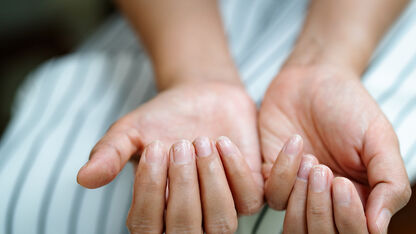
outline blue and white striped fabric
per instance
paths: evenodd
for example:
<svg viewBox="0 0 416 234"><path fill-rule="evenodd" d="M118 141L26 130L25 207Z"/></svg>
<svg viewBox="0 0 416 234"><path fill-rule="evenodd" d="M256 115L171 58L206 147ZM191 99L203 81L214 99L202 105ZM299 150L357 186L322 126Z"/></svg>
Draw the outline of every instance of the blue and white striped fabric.
<svg viewBox="0 0 416 234"><path fill-rule="evenodd" d="M20 90L14 107L13 118L0 144L0 233L98 233L126 233L125 220L130 203L133 178L131 165L127 166L114 182L100 189L86 190L76 184L76 173L87 159L91 148L113 122L156 94L150 62L127 23L118 15L113 17L72 55L49 61L30 75ZM248 91L256 103L260 103L267 87L290 52L303 23L307 7L307 0L263 0L259 1L241 0L226 0L221 2L221 9L232 53ZM393 125L399 137L406 168L412 181L416 179L416 94L416 16L416 2L413 1L384 39L377 50L363 78L364 85L378 102ZM257 233L274 233L280 230L284 213L265 209L260 215L240 218L238 233L252 233L254 228Z"/></svg>

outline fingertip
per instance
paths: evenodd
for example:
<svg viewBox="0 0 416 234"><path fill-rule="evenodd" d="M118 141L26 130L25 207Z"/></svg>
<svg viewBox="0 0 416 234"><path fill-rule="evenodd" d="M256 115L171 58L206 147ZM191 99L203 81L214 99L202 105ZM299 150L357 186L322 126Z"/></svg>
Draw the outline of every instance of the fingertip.
<svg viewBox="0 0 416 234"><path fill-rule="evenodd" d="M336 177L335 179L334 177L332 184L333 182L333 186L344 186L349 187L353 186L352 182L348 179L344 177Z"/></svg>
<svg viewBox="0 0 416 234"><path fill-rule="evenodd" d="M228 137L224 136L221 136L217 138L216 142L216 146L219 152L222 157L227 157L239 155L239 152L237 147L236 146Z"/></svg>
<svg viewBox="0 0 416 234"><path fill-rule="evenodd" d="M316 158L317 157L311 154L306 154L304 155L303 155L302 159L305 158L310 161L316 165L319 164L319 160Z"/></svg>
<svg viewBox="0 0 416 234"><path fill-rule="evenodd" d="M331 169L327 166L322 164L317 164L319 165L314 165L312 168L313 171L317 170L318 171L325 171L323 172L327 173L329 179L330 178L332 182L333 177L333 173Z"/></svg>
<svg viewBox="0 0 416 234"><path fill-rule="evenodd" d="M315 156L311 155L312 154L307 154L302 157L301 163L299 167L298 173L297 175L298 179L300 179L304 181L307 181L309 176L310 170L311 172L312 167L318 164L318 161Z"/></svg>
<svg viewBox="0 0 416 234"><path fill-rule="evenodd" d="M214 149L212 141L207 137L203 136L199 136L201 137L197 137L192 143L195 149L196 156L199 157L206 157L212 155Z"/></svg>
<svg viewBox="0 0 416 234"><path fill-rule="evenodd" d="M340 205L349 206L349 205L351 201L352 194L351 189L352 184L348 179L341 177L337 177L333 179L332 184L332 191L334 202L336 205Z"/></svg>
<svg viewBox="0 0 416 234"><path fill-rule="evenodd" d="M164 145L161 141L157 140L155 140L145 147L142 154L141 161L143 162L155 164L161 164L165 161L166 155L165 148L164 150Z"/></svg>
<svg viewBox="0 0 416 234"><path fill-rule="evenodd" d="M282 153L283 152L289 156L294 157L295 157L302 154L299 154L302 152L303 148L303 140L301 136L297 134L296 134L290 138L285 144L282 149Z"/></svg>
<svg viewBox="0 0 416 234"><path fill-rule="evenodd" d="M169 152L170 156L170 163L181 165L182 164L188 164L194 161L195 159L195 149L193 145L189 140L183 139L174 143L171 147Z"/></svg>
<svg viewBox="0 0 416 234"><path fill-rule="evenodd" d="M320 193L326 191L331 191L329 190L330 188L332 183L333 175L332 171L327 166L320 164L312 167L311 172L310 170L308 181L309 185L308 187L309 191L316 193Z"/></svg>
<svg viewBox="0 0 416 234"><path fill-rule="evenodd" d="M77 182L84 187L91 189L97 188L105 185L111 182L117 175L119 171L116 165L105 161L102 162L92 159L85 164L79 171L77 177Z"/></svg>
<svg viewBox="0 0 416 234"><path fill-rule="evenodd" d="M97 176L97 173L91 173L91 172L87 170L83 170L79 172L78 171L77 180L78 184L79 184L84 187L90 189L94 189L105 185L112 181L111 180L101 176Z"/></svg>

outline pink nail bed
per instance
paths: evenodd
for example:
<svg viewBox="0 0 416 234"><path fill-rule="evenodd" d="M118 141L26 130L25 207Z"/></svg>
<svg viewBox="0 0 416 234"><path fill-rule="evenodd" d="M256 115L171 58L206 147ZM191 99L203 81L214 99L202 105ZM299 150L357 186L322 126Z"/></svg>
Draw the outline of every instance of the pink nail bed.
<svg viewBox="0 0 416 234"><path fill-rule="evenodd" d="M302 159L300 168L297 175L298 178L303 180L306 181L308 180L309 175L310 171L314 165L314 161L313 158L309 157L303 157Z"/></svg>
<svg viewBox="0 0 416 234"><path fill-rule="evenodd" d="M328 175L326 168L320 165L316 165L318 166L314 166L311 173L310 183L312 191L317 193L325 191L327 186L328 181L327 177Z"/></svg>
<svg viewBox="0 0 416 234"><path fill-rule="evenodd" d="M204 157L208 156L212 154L212 149L210 139L207 137L198 137L195 141L194 143L197 156L200 157Z"/></svg>
<svg viewBox="0 0 416 234"><path fill-rule="evenodd" d="M145 150L145 152L143 152L146 160L146 162L153 163L161 163L163 159L162 144L160 141L154 141L156 142L152 142L150 145L149 144Z"/></svg>
<svg viewBox="0 0 416 234"><path fill-rule="evenodd" d="M222 136L218 138L218 143L220 147L220 150L223 155L228 156L235 155L236 153L236 151L235 147L229 138L224 136Z"/></svg>
<svg viewBox="0 0 416 234"><path fill-rule="evenodd" d="M285 154L289 155L290 156L295 156L299 153L302 139L299 135L294 135L294 136L290 138L290 139L285 145L283 150Z"/></svg>
<svg viewBox="0 0 416 234"><path fill-rule="evenodd" d="M171 151L172 156L174 163L179 164L185 164L191 162L192 158L191 144L189 141L185 140L181 140L173 145Z"/></svg>

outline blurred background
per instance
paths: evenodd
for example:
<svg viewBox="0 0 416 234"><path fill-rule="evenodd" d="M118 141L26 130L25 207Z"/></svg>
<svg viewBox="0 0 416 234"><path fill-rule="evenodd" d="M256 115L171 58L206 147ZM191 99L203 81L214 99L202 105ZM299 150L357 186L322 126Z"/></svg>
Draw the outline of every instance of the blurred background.
<svg viewBox="0 0 416 234"><path fill-rule="evenodd" d="M29 72L48 59L69 53L84 41L109 16L115 13L115 7L111 0L62 0L58 1L48 0L38 1L16 0L3 0L0 4L0 123L0 137L3 132L10 118L10 112L16 90ZM413 187L413 195L409 204L394 217L390 226L389 233L416 233L416 223L414 219L416 215L416 187Z"/></svg>
<svg viewBox="0 0 416 234"><path fill-rule="evenodd" d="M73 50L93 32L108 16L114 12L114 5L111 0L62 0L58 1L48 0L37 1L17 0L2 0L0 4L0 122L0 137L4 130L10 118L10 111L16 89L30 71L32 71L43 62L53 57L69 53Z"/></svg>

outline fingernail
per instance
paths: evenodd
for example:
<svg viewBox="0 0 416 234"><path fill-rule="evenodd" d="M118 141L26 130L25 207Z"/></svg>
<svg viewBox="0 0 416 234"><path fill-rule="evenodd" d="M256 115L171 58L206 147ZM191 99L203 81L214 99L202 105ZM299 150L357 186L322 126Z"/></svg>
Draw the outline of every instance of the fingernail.
<svg viewBox="0 0 416 234"><path fill-rule="evenodd" d="M162 143L159 141L155 141L153 142L147 146L144 152L143 152L147 163L161 163L163 158Z"/></svg>
<svg viewBox="0 0 416 234"><path fill-rule="evenodd" d="M199 157L204 157L208 156L212 154L212 149L210 140L206 137L197 137L199 138L195 139L194 144L196 151L196 155Z"/></svg>
<svg viewBox="0 0 416 234"><path fill-rule="evenodd" d="M289 141L284 145L283 152L288 155L291 156L296 156L300 151L302 138L298 135L293 135L295 136L291 137Z"/></svg>
<svg viewBox="0 0 416 234"><path fill-rule="evenodd" d="M378 228L381 234L382 233L387 233L388 225L392 215L391 216L391 212L386 208L383 208L379 215L379 216L376 222Z"/></svg>
<svg viewBox="0 0 416 234"><path fill-rule="evenodd" d="M185 140L181 140L173 145L172 148L171 152L173 156L173 161L177 164L185 164L191 162L192 158L192 156L191 145L189 141Z"/></svg>
<svg viewBox="0 0 416 234"><path fill-rule="evenodd" d="M222 136L220 137L219 137L217 141L222 155L228 156L235 155L236 153L235 145L234 145L228 137Z"/></svg>
<svg viewBox="0 0 416 234"><path fill-rule="evenodd" d="M314 164L314 160L312 157L308 156L305 155L302 159L300 168L298 172L298 178L302 180L307 181L309 176L310 171L312 168Z"/></svg>
<svg viewBox="0 0 416 234"><path fill-rule="evenodd" d="M348 182L343 179L342 178L342 183L338 183L335 187L333 183L334 200L336 204L344 206L348 206L350 204L351 196L351 190Z"/></svg>
<svg viewBox="0 0 416 234"><path fill-rule="evenodd" d="M310 181L311 188L313 192L318 192L316 193L322 192L326 189L327 185L327 172L325 168L325 167L319 165L313 167Z"/></svg>

